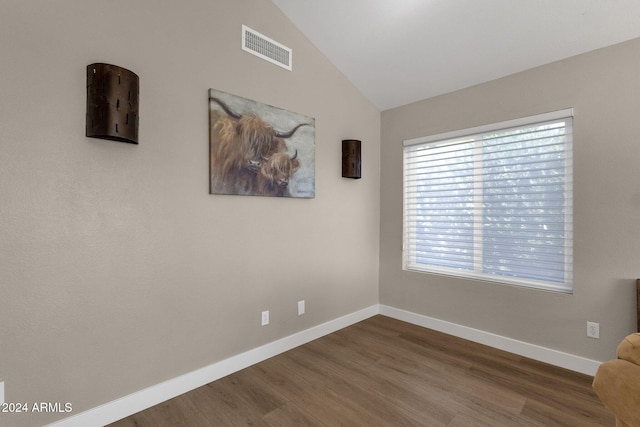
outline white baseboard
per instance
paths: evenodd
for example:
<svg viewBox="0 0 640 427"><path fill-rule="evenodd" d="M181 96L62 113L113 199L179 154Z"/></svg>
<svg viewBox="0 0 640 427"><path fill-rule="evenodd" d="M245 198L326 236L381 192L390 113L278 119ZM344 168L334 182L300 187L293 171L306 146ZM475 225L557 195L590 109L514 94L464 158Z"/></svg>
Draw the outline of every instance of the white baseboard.
<svg viewBox="0 0 640 427"><path fill-rule="evenodd" d="M601 362L569 354L456 324L384 305L374 305L248 351L145 389L97 407L50 424L45 427L100 427L131 415L267 359L373 316L379 314L438 331L564 368L589 375L594 375Z"/></svg>
<svg viewBox="0 0 640 427"><path fill-rule="evenodd" d="M378 304L369 307L278 340L172 379L166 381L97 407L50 424L46 427L101 427L136 413L233 373L294 348L378 314Z"/></svg>
<svg viewBox="0 0 640 427"><path fill-rule="evenodd" d="M502 350L560 367L592 376L595 374L601 362L551 349L468 327L384 305L379 305L380 314L420 326L479 343Z"/></svg>

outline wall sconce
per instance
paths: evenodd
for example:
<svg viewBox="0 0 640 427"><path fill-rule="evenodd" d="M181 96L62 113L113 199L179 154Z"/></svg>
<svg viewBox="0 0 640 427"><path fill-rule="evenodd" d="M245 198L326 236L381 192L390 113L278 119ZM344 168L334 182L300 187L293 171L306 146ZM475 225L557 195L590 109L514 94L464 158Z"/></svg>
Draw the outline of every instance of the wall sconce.
<svg viewBox="0 0 640 427"><path fill-rule="evenodd" d="M361 141L357 140L342 140L342 177L348 178L359 179L361 178Z"/></svg>
<svg viewBox="0 0 640 427"><path fill-rule="evenodd" d="M87 66L87 102L86 125L86 136L129 143L138 144L139 92L139 79L136 74L126 69L113 65L101 63L95 63Z"/></svg>

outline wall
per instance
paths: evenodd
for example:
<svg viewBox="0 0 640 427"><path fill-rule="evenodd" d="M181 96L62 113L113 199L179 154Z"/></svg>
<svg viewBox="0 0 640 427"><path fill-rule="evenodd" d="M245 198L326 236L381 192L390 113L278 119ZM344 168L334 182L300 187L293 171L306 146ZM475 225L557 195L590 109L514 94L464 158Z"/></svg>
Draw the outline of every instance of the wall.
<svg viewBox="0 0 640 427"><path fill-rule="evenodd" d="M3 0L0 18L0 204L0 381L5 381L7 402L71 402L73 414L0 415L0 425L39 425L74 414L378 302L380 114L268 0L109 1L91 0ZM316 118L316 199L294 199L208 195L208 92L210 87ZM85 138L86 65L102 61L128 68L140 76L140 145ZM294 72L287 71L240 50L242 23L292 48ZM363 140L363 179L341 179L341 140L349 137ZM260 327L260 311L271 311L271 325ZM298 317L295 310L299 299L306 299L306 315Z"/></svg>
<svg viewBox="0 0 640 427"><path fill-rule="evenodd" d="M640 158L640 119L640 82L637 71L640 67L640 39L567 59L484 84L383 112L382 121L380 303L442 320L595 360L606 360L613 357L617 344L627 334L635 330L635 278L639 275L640 233L640 182L637 163ZM407 271L402 271L402 142L407 139L477 126L561 109L575 107L574 132L574 293L569 295ZM587 320L600 323L600 340L585 337Z"/></svg>

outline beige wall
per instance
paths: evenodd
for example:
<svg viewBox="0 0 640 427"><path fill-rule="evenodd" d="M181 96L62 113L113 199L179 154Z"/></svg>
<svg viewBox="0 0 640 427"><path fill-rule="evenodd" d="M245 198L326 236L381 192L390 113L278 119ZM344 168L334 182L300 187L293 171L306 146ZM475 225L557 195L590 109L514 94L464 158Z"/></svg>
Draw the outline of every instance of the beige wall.
<svg viewBox="0 0 640 427"><path fill-rule="evenodd" d="M640 273L640 172L638 165L640 152L640 39L575 57L463 90L383 112L382 123L380 303L534 344L597 360L611 358L620 339L635 329L635 279ZM570 107L575 108L574 131L574 295L569 295L412 272L402 271L402 140L527 116ZM600 340L585 337L587 320L600 323Z"/></svg>
<svg viewBox="0 0 640 427"><path fill-rule="evenodd" d="M7 402L70 402L77 413L258 346L374 304L378 303L380 113L315 49L269 0L106 1L100 0L2 0L0 18L0 381L5 381ZM208 195L208 92L211 87L309 116L316 119L316 199L288 199ZM85 67L92 62L107 62L127 68L140 75L140 146L85 138ZM292 48L294 71L289 72L240 50L242 23ZM349 137L363 140L363 179L341 179L341 140ZM39 425L68 415L0 416L0 425ZM271 311L271 325L260 327L260 311ZM306 299L307 314L298 317L295 310L299 299Z"/></svg>

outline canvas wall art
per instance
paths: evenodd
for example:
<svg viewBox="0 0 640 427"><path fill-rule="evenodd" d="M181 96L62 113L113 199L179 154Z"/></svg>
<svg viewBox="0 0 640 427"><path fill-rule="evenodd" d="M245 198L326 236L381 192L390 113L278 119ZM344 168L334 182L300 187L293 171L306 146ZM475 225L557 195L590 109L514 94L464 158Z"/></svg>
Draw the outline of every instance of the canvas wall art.
<svg viewBox="0 0 640 427"><path fill-rule="evenodd" d="M213 89L209 89L210 142L210 194L246 195L280 197L315 198L315 119L268 105Z"/></svg>

